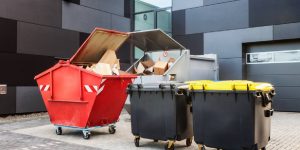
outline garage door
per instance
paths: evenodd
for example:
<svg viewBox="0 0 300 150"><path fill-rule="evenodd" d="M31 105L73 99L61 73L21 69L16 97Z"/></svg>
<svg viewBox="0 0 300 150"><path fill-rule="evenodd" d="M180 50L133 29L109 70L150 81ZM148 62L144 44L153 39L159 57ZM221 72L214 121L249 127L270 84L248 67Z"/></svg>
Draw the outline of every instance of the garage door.
<svg viewBox="0 0 300 150"><path fill-rule="evenodd" d="M255 44L247 47L246 60L246 78L250 80L257 81L262 81L269 82L275 85L277 95L275 96L273 105L276 110L281 111L296 111L300 112L300 42L283 42L285 43L267 44Z"/></svg>

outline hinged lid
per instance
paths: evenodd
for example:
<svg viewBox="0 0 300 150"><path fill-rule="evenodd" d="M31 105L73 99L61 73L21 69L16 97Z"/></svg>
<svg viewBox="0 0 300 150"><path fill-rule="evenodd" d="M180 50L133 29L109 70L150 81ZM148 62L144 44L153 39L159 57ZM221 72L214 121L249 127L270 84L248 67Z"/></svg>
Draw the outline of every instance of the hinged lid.
<svg viewBox="0 0 300 150"><path fill-rule="evenodd" d="M111 50L115 51L126 41L129 36L129 34L124 32L120 32L98 28L96 28L90 35L87 39L81 46L75 54L70 60L71 63L80 64L97 63L101 58L105 52L107 50Z"/></svg>
<svg viewBox="0 0 300 150"><path fill-rule="evenodd" d="M177 49L181 50L186 49L185 47L180 44L168 35L159 29L155 29L153 30L141 31L135 32L131 32L130 35L129 42L133 44L139 48L144 51L162 51L166 50Z"/></svg>
<svg viewBox="0 0 300 150"><path fill-rule="evenodd" d="M192 81L188 82L189 84L189 89L192 90L198 90L217 91L257 91L270 92L274 91L274 87L270 83L256 82L249 81L245 80L236 80L220 81L216 82L210 81L203 80L205 81Z"/></svg>

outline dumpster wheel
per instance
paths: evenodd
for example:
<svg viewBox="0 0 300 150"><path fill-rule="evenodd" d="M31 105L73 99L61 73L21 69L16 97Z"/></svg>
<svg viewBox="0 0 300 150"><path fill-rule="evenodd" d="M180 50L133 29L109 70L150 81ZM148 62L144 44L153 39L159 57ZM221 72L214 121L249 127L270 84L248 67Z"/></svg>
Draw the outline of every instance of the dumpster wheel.
<svg viewBox="0 0 300 150"><path fill-rule="evenodd" d="M140 137L136 136L138 137L135 137L134 142L136 147L140 147L139 146Z"/></svg>
<svg viewBox="0 0 300 150"><path fill-rule="evenodd" d="M57 127L56 130L56 134L58 135L62 135L62 128L61 127Z"/></svg>
<svg viewBox="0 0 300 150"><path fill-rule="evenodd" d="M82 131L83 133L83 138L87 140L89 139L91 134L90 131Z"/></svg>
<svg viewBox="0 0 300 150"><path fill-rule="evenodd" d="M205 146L201 144L198 144L198 150L206 150Z"/></svg>
<svg viewBox="0 0 300 150"><path fill-rule="evenodd" d="M116 131L115 126L111 125L113 126L109 126L109 133L111 134L115 134Z"/></svg>
<svg viewBox="0 0 300 150"><path fill-rule="evenodd" d="M175 148L175 144L174 146L175 143L176 142L171 140L167 142L165 146L165 150L174 150Z"/></svg>
<svg viewBox="0 0 300 150"><path fill-rule="evenodd" d="M193 142L193 138L191 137L192 138L187 138L186 141L186 145L187 147L191 146L192 142Z"/></svg>

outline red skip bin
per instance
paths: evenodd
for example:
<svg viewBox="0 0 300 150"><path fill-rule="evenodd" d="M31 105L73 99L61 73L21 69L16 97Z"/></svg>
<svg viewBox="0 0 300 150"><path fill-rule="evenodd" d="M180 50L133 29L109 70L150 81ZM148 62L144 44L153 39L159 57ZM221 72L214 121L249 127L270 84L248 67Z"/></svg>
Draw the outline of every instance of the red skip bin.
<svg viewBox="0 0 300 150"><path fill-rule="evenodd" d="M84 69L84 66L93 63L97 63L102 57L106 50L117 50L124 41L128 38L128 34L126 33L96 28L71 59L66 61L59 61L56 65L40 74L35 77L39 87L52 124L56 125L56 132L58 135L62 134L62 127L75 128L83 131L83 137L88 140L90 136L90 128L109 126L109 131L111 134L115 133L115 124L118 120L127 96L126 90L127 86L133 82L135 75L103 75Z"/></svg>

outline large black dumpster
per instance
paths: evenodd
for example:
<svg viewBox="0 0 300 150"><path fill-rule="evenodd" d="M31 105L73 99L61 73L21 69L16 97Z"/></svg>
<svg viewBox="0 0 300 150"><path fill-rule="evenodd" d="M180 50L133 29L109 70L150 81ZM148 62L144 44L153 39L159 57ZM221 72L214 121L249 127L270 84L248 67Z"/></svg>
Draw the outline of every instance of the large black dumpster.
<svg viewBox="0 0 300 150"><path fill-rule="evenodd" d="M270 118L273 114L273 110L271 106L272 98L275 94L273 86L267 83L256 83L249 81L225 81L221 82L201 83L201 82L189 84L189 92L191 96L193 108L193 122L195 141L199 146L199 149L205 149L206 146L222 149L238 150L245 149L255 150L260 149L264 149L270 139L270 125L271 121Z"/></svg>
<svg viewBox="0 0 300 150"><path fill-rule="evenodd" d="M180 90L178 87L183 85L179 83L158 84L155 83L151 84L133 84L128 87L128 91L130 96L131 106L131 118L132 132L135 137L134 141L136 146L139 147L139 143L140 137L149 139L153 139L155 141L161 140L165 141L168 140L165 146L165 149L174 149L174 142L186 139L186 146L191 146L193 134L192 127L191 100L187 95L186 90Z"/></svg>

